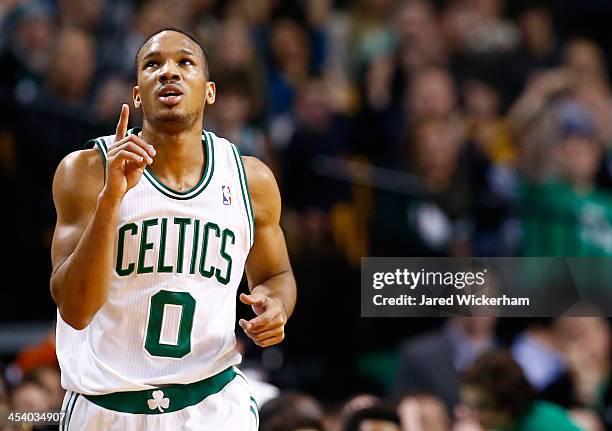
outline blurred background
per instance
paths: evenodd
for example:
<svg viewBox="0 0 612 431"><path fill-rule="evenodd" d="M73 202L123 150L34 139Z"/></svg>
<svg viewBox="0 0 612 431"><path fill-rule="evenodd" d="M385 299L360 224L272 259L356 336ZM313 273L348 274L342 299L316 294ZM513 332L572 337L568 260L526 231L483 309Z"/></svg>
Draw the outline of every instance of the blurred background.
<svg viewBox="0 0 612 431"><path fill-rule="evenodd" d="M612 256L612 95L610 84L612 2L604 0L171 0L1 0L0 9L0 188L5 196L0 218L3 246L3 304L0 310L0 406L32 411L58 407L62 394L54 351L55 308L49 293L50 245L55 219L50 188L58 161L91 138L113 133L122 102L131 104L135 54L147 36L164 26L194 33L209 51L211 75L218 88L217 102L206 110L205 128L236 142L243 154L259 157L274 170L283 195L283 226L299 288L298 304L282 345L262 350L241 338L245 368L255 383L263 431L329 430L476 431L527 422L536 414L548 418L538 430L573 430L567 414L585 431L612 429L611 353L609 320L598 317L570 319L360 319L359 270L361 256ZM130 125L140 125L139 111L131 109ZM251 310L238 308L243 317Z"/></svg>

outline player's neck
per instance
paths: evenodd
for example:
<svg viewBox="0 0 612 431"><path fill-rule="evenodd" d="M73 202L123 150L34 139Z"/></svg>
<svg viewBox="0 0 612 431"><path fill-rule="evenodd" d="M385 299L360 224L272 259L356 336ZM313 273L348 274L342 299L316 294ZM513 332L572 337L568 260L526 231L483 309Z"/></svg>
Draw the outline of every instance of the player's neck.
<svg viewBox="0 0 612 431"><path fill-rule="evenodd" d="M179 190L187 189L196 184L200 178L204 164L204 153L202 145L202 130L198 123L191 128L176 132L158 129L144 121L141 136L146 142L154 146L156 153L153 163L150 168L157 178L169 186Z"/></svg>

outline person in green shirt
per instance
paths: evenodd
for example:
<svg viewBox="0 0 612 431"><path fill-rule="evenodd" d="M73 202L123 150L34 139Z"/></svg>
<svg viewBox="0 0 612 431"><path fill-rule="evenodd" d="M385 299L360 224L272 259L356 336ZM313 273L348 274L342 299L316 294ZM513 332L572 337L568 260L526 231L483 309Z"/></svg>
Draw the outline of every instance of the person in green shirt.
<svg viewBox="0 0 612 431"><path fill-rule="evenodd" d="M536 180L525 174L525 181L520 191L523 228L523 241L522 254L528 256L546 256L607 257L612 256L612 193L597 186L595 181L597 172L602 160L603 147L597 132L592 115L576 102L569 100L558 102L556 107L558 139L558 144L548 157L556 162L556 175L545 179Z"/></svg>
<svg viewBox="0 0 612 431"><path fill-rule="evenodd" d="M481 427L487 431L580 431L579 427L571 420L564 409L554 404L536 399L535 392L525 377L522 370L509 353L503 350L498 350L484 353L460 378L460 389L463 405L467 407Z"/></svg>

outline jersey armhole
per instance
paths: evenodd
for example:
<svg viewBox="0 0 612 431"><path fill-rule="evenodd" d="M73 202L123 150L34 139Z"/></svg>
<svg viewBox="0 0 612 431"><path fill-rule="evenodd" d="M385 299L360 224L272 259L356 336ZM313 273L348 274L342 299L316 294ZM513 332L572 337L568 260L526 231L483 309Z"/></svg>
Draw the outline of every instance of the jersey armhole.
<svg viewBox="0 0 612 431"><path fill-rule="evenodd" d="M95 138L97 139L92 139L88 141L84 144L83 149L91 149L96 147L100 153L103 162L104 178L104 184L106 181L106 174L107 152L107 148L103 138Z"/></svg>
<svg viewBox="0 0 612 431"><path fill-rule="evenodd" d="M249 249L253 246L255 235L255 221L251 197L248 185L246 173L240 152L236 144L230 143L237 167L241 188L241 192L246 213L248 221L249 235Z"/></svg>

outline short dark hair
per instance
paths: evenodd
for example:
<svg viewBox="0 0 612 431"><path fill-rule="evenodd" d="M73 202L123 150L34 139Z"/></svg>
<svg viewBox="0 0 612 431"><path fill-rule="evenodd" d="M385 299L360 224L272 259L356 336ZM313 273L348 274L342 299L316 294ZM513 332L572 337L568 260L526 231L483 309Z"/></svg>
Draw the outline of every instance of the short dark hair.
<svg viewBox="0 0 612 431"><path fill-rule="evenodd" d="M485 353L477 359L473 365L460 376L460 381L462 385L475 387L492 400L495 409L508 412L515 417L527 411L531 406L535 398L535 393L520 367L507 350L499 349Z"/></svg>
<svg viewBox="0 0 612 431"><path fill-rule="evenodd" d="M201 42L193 35L185 31L175 28L167 27L150 34L142 44L138 50L135 57L135 67L137 75L138 73L138 60L143 47L147 42L155 36L163 32L167 31L171 31L179 33L183 35L195 43L201 50L204 61L203 68L206 79L209 80L210 78L210 74L209 57L207 52L205 48Z"/></svg>
<svg viewBox="0 0 612 431"><path fill-rule="evenodd" d="M344 427L344 431L359 431L360 425L367 420L377 420L389 422L400 425L400 419L396 411L384 405L366 408L359 410L349 417Z"/></svg>
<svg viewBox="0 0 612 431"><path fill-rule="evenodd" d="M293 391L287 391L280 394L279 396L268 401L262 406L259 412L260 422L260 428L263 430L267 429L267 423L276 423L276 418L281 417L286 418L290 417L306 419L318 421L323 418L323 410L319 402L313 397L305 393Z"/></svg>

